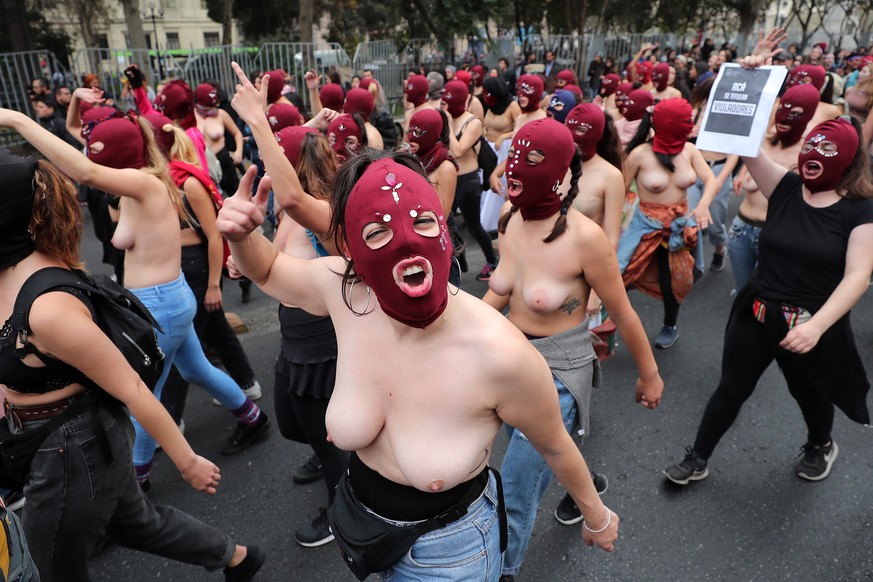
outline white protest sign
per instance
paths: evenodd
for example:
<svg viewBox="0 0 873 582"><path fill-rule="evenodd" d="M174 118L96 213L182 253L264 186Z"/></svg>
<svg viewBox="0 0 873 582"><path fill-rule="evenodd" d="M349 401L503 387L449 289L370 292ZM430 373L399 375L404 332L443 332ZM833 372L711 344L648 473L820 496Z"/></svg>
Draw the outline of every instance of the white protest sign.
<svg viewBox="0 0 873 582"><path fill-rule="evenodd" d="M771 112L788 70L783 66L765 66L753 69L744 69L739 64L727 63L722 65L710 92L700 131L695 145L701 150L752 157L757 156L768 126Z"/></svg>

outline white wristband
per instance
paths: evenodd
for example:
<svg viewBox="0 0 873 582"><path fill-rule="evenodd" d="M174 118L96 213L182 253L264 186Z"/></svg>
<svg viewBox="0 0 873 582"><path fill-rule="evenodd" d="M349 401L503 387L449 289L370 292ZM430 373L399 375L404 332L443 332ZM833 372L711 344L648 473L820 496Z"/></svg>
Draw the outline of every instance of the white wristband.
<svg viewBox="0 0 873 582"><path fill-rule="evenodd" d="M595 530L591 529L583 519L583 527L591 533L597 534L603 532L610 526L611 522L611 516L612 512L610 511L608 507L604 506L607 511L607 521L605 525L601 529Z"/></svg>

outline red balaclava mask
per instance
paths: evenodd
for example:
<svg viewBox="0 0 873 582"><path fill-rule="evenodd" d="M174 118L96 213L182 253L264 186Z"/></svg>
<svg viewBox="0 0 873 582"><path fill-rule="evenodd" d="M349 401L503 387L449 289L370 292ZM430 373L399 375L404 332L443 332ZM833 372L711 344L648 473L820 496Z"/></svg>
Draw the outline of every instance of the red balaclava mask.
<svg viewBox="0 0 873 582"><path fill-rule="evenodd" d="M470 72L462 69L456 71L453 79L461 82L465 84L469 89L470 83L471 85L472 80Z"/></svg>
<svg viewBox="0 0 873 582"><path fill-rule="evenodd" d="M693 113L691 105L683 98L661 100L655 107L652 117L652 123L654 130L654 136L652 148L654 152L670 155L676 155L682 151L693 127L692 117Z"/></svg>
<svg viewBox="0 0 873 582"><path fill-rule="evenodd" d="M151 124L156 142L159 148L167 159L169 159L172 148L175 143L174 125L170 119L162 114L155 112L141 116Z"/></svg>
<svg viewBox="0 0 873 582"><path fill-rule="evenodd" d="M601 77L600 95L604 98L607 98L615 93L621 83L621 79L618 74L610 73Z"/></svg>
<svg viewBox="0 0 873 582"><path fill-rule="evenodd" d="M670 71L670 66L666 63L660 63L655 66L652 75L652 80L655 85L656 90L659 92L666 90L668 86Z"/></svg>
<svg viewBox="0 0 873 582"><path fill-rule="evenodd" d="M630 92L623 104L619 108L622 115L629 121L637 121L642 119L648 107L654 105L654 98L650 91L645 89L637 89Z"/></svg>
<svg viewBox="0 0 873 582"><path fill-rule="evenodd" d="M561 210L562 201L558 191L569 167L575 148L572 135L567 127L549 117L524 124L518 131L514 139L508 160L507 169L508 192L510 203L519 209L524 220L540 220L550 217Z"/></svg>
<svg viewBox="0 0 873 582"><path fill-rule="evenodd" d="M643 85L650 83L652 80L653 68L653 64L649 61L642 61L637 64L637 72L639 80Z"/></svg>
<svg viewBox="0 0 873 582"><path fill-rule="evenodd" d="M820 98L820 94L812 84L799 84L788 89L781 98L779 106L775 114L775 125L778 139L783 147L788 147L798 142L802 137L807 125L815 114ZM802 107L802 112L797 111Z"/></svg>
<svg viewBox="0 0 873 582"><path fill-rule="evenodd" d="M798 155L798 169L804 184L810 192L815 193L835 189L844 175L851 166L858 150L859 144L858 134L853 125L840 118L824 122L814 127L810 132Z"/></svg>
<svg viewBox="0 0 873 582"><path fill-rule="evenodd" d="M370 84L374 82L374 79L370 78L364 78L360 80L359 88L369 91L369 88Z"/></svg>
<svg viewBox="0 0 873 582"><path fill-rule="evenodd" d="M314 128L301 126L288 126L275 133L274 136L282 149L286 157L291 164L296 169L302 147L302 143L307 134L312 133L319 133Z"/></svg>
<svg viewBox="0 0 873 582"><path fill-rule="evenodd" d="M826 71L822 66L816 65L808 65L801 65L792 69L788 76L787 86L790 88L796 85L808 83L805 79L809 78L809 84L813 85L817 90L821 91L825 81Z"/></svg>
<svg viewBox="0 0 873 582"><path fill-rule="evenodd" d="M166 84L157 99L158 109L180 127L186 130L196 126L196 120L194 114L194 95L189 85L183 80L176 79Z"/></svg>
<svg viewBox="0 0 873 582"><path fill-rule="evenodd" d="M302 117L297 107L293 105L285 103L273 103L267 110L266 115L270 124L271 130L275 133L286 127L293 126L298 126L302 124Z"/></svg>
<svg viewBox="0 0 873 582"><path fill-rule="evenodd" d="M87 154L89 159L98 164L116 169L135 168L142 168L147 165L146 148L145 138L136 120L135 115L116 112L114 116L99 122L88 132L87 143ZM91 150L91 145L99 142L103 144L102 150L96 153Z"/></svg>
<svg viewBox="0 0 873 582"><path fill-rule="evenodd" d="M555 78L556 80L556 88L566 88L567 85L572 84L576 84L576 78L575 74L572 70L568 69L564 69L556 74Z"/></svg>
<svg viewBox="0 0 873 582"><path fill-rule="evenodd" d="M544 89L544 84L542 80L538 75L527 74L521 76L518 81L517 95L521 109L525 113L529 113L535 111L540 108L540 102ZM522 105L522 98L526 98L526 102Z"/></svg>
<svg viewBox="0 0 873 582"><path fill-rule="evenodd" d="M423 104L427 101L428 93L428 83L426 77L419 75L414 75L405 81L404 87L404 91L407 100L414 106L419 106Z"/></svg>
<svg viewBox="0 0 873 582"><path fill-rule="evenodd" d="M211 84L204 83L197 86L194 92L195 102L195 106L198 112L204 117L218 116L219 97L217 88Z"/></svg>
<svg viewBox="0 0 873 582"><path fill-rule="evenodd" d="M337 84L330 83L322 86L319 90L319 98L323 107L337 111L341 111L343 106L344 94L342 87Z"/></svg>
<svg viewBox="0 0 873 582"><path fill-rule="evenodd" d="M343 107L343 112L348 114L357 113L365 120L368 120L374 109L375 105L370 93L366 90L361 88L353 88L347 93Z"/></svg>
<svg viewBox="0 0 873 582"><path fill-rule="evenodd" d="M412 327L425 328L442 314L448 304L448 279L453 249L440 202L432 185L418 173L389 159L383 159L372 163L353 187L346 204L344 224L349 253L356 273L373 290L382 309L389 317ZM377 248L370 248L364 238L364 228L372 222L391 231L390 239Z"/></svg>
<svg viewBox="0 0 873 582"><path fill-rule="evenodd" d="M564 86L564 90L568 91L574 94L577 98L577 102L584 102L585 98L584 94L580 87L574 84L568 84Z"/></svg>
<svg viewBox="0 0 873 582"><path fill-rule="evenodd" d="M466 110L467 102L469 95L469 91L466 85L458 81L451 81L445 85L445 89L441 100L446 104L446 108L448 112L453 118L457 118L464 114Z"/></svg>
<svg viewBox="0 0 873 582"><path fill-rule="evenodd" d="M328 131L328 137L331 142L331 146L341 162L355 153L361 145L362 136L360 128L351 115L344 114L339 116L330 123ZM349 137L355 137L358 141L358 145L352 150L347 149L346 140Z"/></svg>
<svg viewBox="0 0 873 582"><path fill-rule="evenodd" d="M426 173L431 174L448 156L448 148L439 139L443 129L443 116L435 109L428 108L416 112L410 120L407 140L411 144L416 144L417 148L414 154L425 166Z"/></svg>
<svg viewBox="0 0 873 582"><path fill-rule="evenodd" d="M484 68L480 65L475 65L470 70L470 74L473 81L476 87L480 87L483 85L485 74Z"/></svg>
<svg viewBox="0 0 873 582"><path fill-rule="evenodd" d="M277 101L282 95L282 91L285 85L284 79L286 74L284 70L280 69L269 71L265 75L269 75L269 79L267 91L267 101L269 105Z"/></svg>
<svg viewBox="0 0 873 582"><path fill-rule="evenodd" d="M603 135L606 121L605 114L601 108L591 103L583 103L573 108L568 115L565 124L570 130L574 141L582 153L583 161L587 161L594 157L597 145Z"/></svg>
<svg viewBox="0 0 873 582"><path fill-rule="evenodd" d="M90 106L87 111L82 111L82 128L80 132L81 136L87 140L89 133L98 122L114 117L120 111L115 108L107 106L100 106L96 107ZM81 102L82 106L87 102Z"/></svg>
<svg viewBox="0 0 873 582"><path fill-rule="evenodd" d="M615 103L620 112L627 100L630 94L633 90L633 82L625 81L618 84L615 93Z"/></svg>

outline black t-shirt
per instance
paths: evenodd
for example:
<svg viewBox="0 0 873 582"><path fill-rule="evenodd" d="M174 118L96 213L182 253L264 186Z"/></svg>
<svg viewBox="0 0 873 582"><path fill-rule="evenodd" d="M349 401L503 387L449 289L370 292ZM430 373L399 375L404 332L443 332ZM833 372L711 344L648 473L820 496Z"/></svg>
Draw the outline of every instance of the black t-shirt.
<svg viewBox="0 0 873 582"><path fill-rule="evenodd" d="M770 196L767 219L760 234L759 261L753 280L760 285L764 298L816 310L826 301L844 277L849 236L855 227L873 222L873 200L845 198L826 208L814 208L805 202L802 195L802 180L798 174L789 171Z"/></svg>

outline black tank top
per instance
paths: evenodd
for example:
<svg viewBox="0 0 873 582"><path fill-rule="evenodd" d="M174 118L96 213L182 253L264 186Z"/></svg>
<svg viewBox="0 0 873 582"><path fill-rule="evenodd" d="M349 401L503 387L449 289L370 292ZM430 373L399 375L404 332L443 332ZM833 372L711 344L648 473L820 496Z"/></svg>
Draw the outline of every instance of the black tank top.
<svg viewBox="0 0 873 582"><path fill-rule="evenodd" d="M11 315L0 330L0 383L18 392L30 394L41 394L59 390L74 383L89 383L88 378L76 369L61 361L39 353L31 343L22 348L16 348L17 330L13 328ZM81 290L70 287L60 287L56 290L65 291L77 297L88 307L93 316L94 310L86 295ZM22 360L26 355L33 353L45 364L44 368L25 365Z"/></svg>

